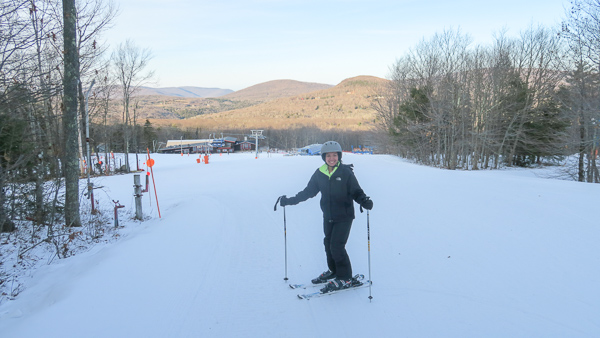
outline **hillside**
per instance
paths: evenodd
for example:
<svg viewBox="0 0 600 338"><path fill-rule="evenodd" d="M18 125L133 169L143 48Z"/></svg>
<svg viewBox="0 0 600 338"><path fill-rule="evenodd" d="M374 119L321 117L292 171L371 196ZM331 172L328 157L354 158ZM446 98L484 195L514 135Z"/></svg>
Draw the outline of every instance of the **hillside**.
<svg viewBox="0 0 600 338"><path fill-rule="evenodd" d="M296 128L304 126L316 126L322 129L372 130L376 117L375 111L372 107L372 102L389 81L384 79L370 76L359 76L344 80L339 84L330 88L318 90L303 94L280 98L243 108L230 110L212 114L206 114L183 120L152 120L152 124L163 125L176 125L183 128L224 129L250 129L273 128L281 129ZM230 94L221 98L231 98Z"/></svg>
<svg viewBox="0 0 600 338"><path fill-rule="evenodd" d="M136 96L132 99L131 108L132 112L135 108L138 120L148 119L163 120L180 120L203 114L213 114L218 112L247 107L257 103L248 101L231 100L220 97L215 98L183 97L159 95L149 95L147 96ZM118 100L113 100L110 104L110 110L116 112L122 111L122 103ZM119 115L113 118L119 118Z"/></svg>
<svg viewBox="0 0 600 338"><path fill-rule="evenodd" d="M190 87L179 87L157 88L143 87L137 92L132 101L132 107L137 103L136 113L138 119L156 119L160 125L165 123L164 119L173 120L180 120L200 115L205 115L244 108L276 99L304 94L317 90L331 88L331 85L303 82L291 80L274 80L249 87L236 92L226 89ZM113 99L111 111L122 111L121 102ZM116 97L120 96L117 91Z"/></svg>
<svg viewBox="0 0 600 338"><path fill-rule="evenodd" d="M318 90L327 89L333 87L332 85L316 83L303 82L292 80L274 80L259 84L225 95L223 98L235 100L250 101L258 101L263 102L285 97L295 96Z"/></svg>

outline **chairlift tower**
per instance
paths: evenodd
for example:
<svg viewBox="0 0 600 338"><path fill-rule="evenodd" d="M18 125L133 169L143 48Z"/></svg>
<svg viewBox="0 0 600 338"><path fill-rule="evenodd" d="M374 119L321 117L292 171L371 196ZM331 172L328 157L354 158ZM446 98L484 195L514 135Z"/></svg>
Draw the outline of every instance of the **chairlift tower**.
<svg viewBox="0 0 600 338"><path fill-rule="evenodd" d="M255 157L257 160L258 156L258 139L263 137L262 132L263 134L263 130L251 130L252 133L251 137L255 138L256 142L256 146L255 144L256 150L256 155Z"/></svg>

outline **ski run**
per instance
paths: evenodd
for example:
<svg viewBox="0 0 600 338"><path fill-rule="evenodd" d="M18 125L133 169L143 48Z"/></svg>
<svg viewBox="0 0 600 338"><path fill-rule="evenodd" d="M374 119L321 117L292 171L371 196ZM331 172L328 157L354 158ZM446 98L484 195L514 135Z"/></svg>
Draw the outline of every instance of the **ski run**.
<svg viewBox="0 0 600 338"><path fill-rule="evenodd" d="M375 204L370 213L370 248L372 285L300 302L296 294L310 294L318 289L291 290L287 284L309 281L326 268L319 197L285 208L287 227L287 277L285 273L283 208L272 211L278 195L292 196L305 187L314 170L323 163L319 156L306 157L245 153L227 155L212 155L208 164L198 163L193 155L153 155L155 184L161 215L159 219L153 187L143 195L144 221L134 221L133 174L94 178L94 185L104 187L94 192L107 222L112 222L114 201L121 201L119 239L65 259L48 260L26 278L23 291L13 300L2 298L0 305L0 334L1 338L54 337L503 337L600 337L600 231L598 209L600 186L555 178L562 168L453 171L414 165L394 156L343 154L343 163L352 164L359 183ZM356 215L346 248L355 274L368 271L367 216L356 208ZM85 191L85 180L81 181L81 191Z"/></svg>

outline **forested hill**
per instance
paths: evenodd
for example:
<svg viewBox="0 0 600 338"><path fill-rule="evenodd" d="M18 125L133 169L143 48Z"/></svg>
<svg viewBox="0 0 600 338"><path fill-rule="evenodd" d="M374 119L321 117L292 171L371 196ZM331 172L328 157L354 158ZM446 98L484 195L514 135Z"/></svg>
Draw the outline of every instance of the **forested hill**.
<svg viewBox="0 0 600 338"><path fill-rule="evenodd" d="M238 108L226 109L214 114L198 114L193 118L183 120L165 119L152 120L152 124L163 125L174 125L184 128L240 129L265 128L285 129L309 126L314 126L324 130L332 129L345 130L372 130L375 124L376 114L373 104L378 95L383 92L389 81L381 78L370 76L357 76L345 80L336 86L260 102L238 101L232 97L235 93L218 98L224 100L229 97L232 105L244 102L249 106ZM259 87L248 91L249 95L239 96L248 98L261 91Z"/></svg>
<svg viewBox="0 0 600 338"><path fill-rule="evenodd" d="M311 83L289 80L275 80L255 85L235 92L228 89L189 87L178 87L160 88L142 87L135 95L138 104L136 110L137 116L141 119L172 120L178 121L192 117L245 108L281 98L301 95L318 90L331 88L332 86L327 84ZM111 101L115 111L119 111L120 99ZM158 124L171 123L166 121L159 121ZM116 92L116 98L120 94Z"/></svg>
<svg viewBox="0 0 600 338"><path fill-rule="evenodd" d="M318 90L328 89L334 86L326 84L304 82L292 80L274 80L255 85L226 95L223 97L228 99L237 100L259 101L261 102L268 101L280 98L294 96Z"/></svg>

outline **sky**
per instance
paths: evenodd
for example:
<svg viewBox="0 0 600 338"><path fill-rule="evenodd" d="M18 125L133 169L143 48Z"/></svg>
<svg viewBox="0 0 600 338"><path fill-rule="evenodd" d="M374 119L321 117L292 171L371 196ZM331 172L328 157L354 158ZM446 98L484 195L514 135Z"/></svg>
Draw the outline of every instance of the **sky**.
<svg viewBox="0 0 600 338"><path fill-rule="evenodd" d="M556 27L563 18L567 0L369 0L171 0L115 0L120 10L112 29L105 34L105 41L113 47L131 38L138 47L150 49L153 57L149 67L156 72L156 87L192 86L238 90L267 81L285 79L335 85L348 78L361 75L369 75L387 78L394 63L420 41L448 29L457 29L471 36L474 44L489 44L497 32L506 28L509 36L517 36L522 31L532 26Z"/></svg>

